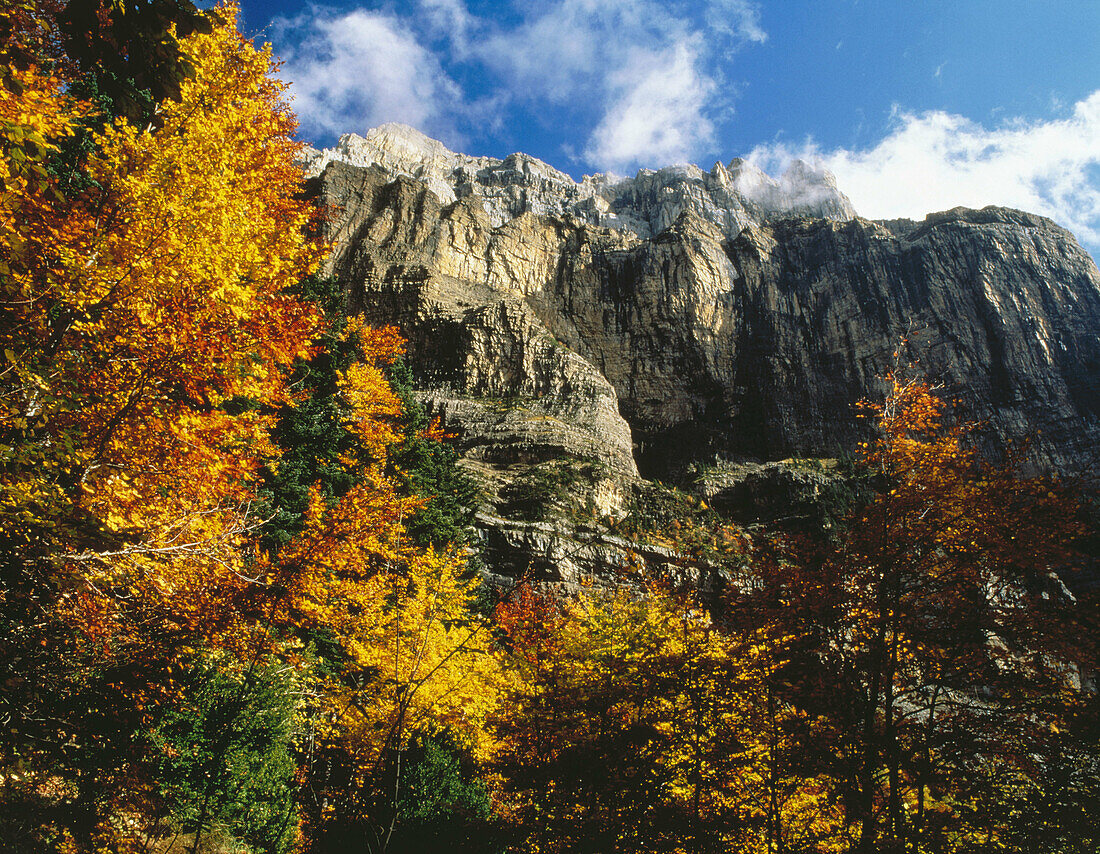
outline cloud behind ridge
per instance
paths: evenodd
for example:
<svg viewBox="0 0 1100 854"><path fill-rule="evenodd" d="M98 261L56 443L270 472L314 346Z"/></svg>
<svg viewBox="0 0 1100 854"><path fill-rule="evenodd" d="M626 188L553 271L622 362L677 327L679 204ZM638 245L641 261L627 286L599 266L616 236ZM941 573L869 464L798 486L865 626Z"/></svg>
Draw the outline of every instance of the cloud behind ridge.
<svg viewBox="0 0 1100 854"><path fill-rule="evenodd" d="M757 146L747 158L764 168L774 170L796 157L819 163L835 174L839 185L861 215L877 219L901 217L920 219L927 213L962 206L978 208L992 204L1023 209L1052 218L1094 248L1100 244L1100 89L1077 103L1066 117L1043 121L1013 120L991 130L962 116L939 111L916 113L896 110L890 132L874 146L860 150L823 150L810 139L798 146L779 144Z"/></svg>
<svg viewBox="0 0 1100 854"><path fill-rule="evenodd" d="M713 149L719 63L742 45L765 40L757 5L749 0L707 0L702 6L661 0L538 0L524 5L519 19L506 24L473 14L463 0L414 0L403 13L358 9L341 13L312 4L296 18L275 20L272 35L285 61L283 75L288 81L305 135L322 136L366 129L391 120L406 123L456 144L463 125L474 131L470 117L489 122L488 110L520 103L536 113L548 102L576 113L586 166L602 170L625 170L695 158ZM472 79L479 85L476 96L469 90ZM466 92L455 79L466 81Z"/></svg>
<svg viewBox="0 0 1100 854"><path fill-rule="evenodd" d="M273 25L273 37L280 46L284 63L281 76L291 82L292 105L307 136L359 131L390 121L404 122L437 136L452 130L454 108L464 100L460 87L448 77L437 57L425 47L405 21L393 15L359 9L341 14L313 6L293 19L277 19Z"/></svg>

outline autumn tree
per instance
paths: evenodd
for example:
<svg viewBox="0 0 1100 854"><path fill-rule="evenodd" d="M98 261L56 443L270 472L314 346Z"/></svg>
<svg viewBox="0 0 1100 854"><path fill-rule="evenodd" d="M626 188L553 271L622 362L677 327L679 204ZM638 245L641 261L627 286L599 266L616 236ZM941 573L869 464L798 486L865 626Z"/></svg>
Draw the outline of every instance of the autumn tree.
<svg viewBox="0 0 1100 854"><path fill-rule="evenodd" d="M318 322L314 311L283 292L316 265L319 253L304 234L310 210L295 198L301 181L293 161L292 120L280 102L281 85L268 77L271 59L236 33L233 8L223 8L216 27L178 41L193 74L180 82L178 96L160 104L160 127L133 126L122 118L101 130L85 165L86 187L76 194L54 177L50 160L87 114L51 61L9 64L2 92L6 146L2 195L3 372L1 376L3 605L0 659L4 661L4 763L33 769L24 782L62 773L59 796L70 801L67 832L89 847L113 801L145 797L127 734L145 728L174 684L167 674L175 659L203 642L232 648L243 639L241 620L227 603L248 581L245 543L257 521L253 514L255 472L267 446L265 411L233 412L230 402L243 398L274 404L287 398L282 374L294 358L307 352Z"/></svg>
<svg viewBox="0 0 1100 854"><path fill-rule="evenodd" d="M797 759L801 732L819 726L817 719L767 689L780 663L761 631L722 632L693 598L655 584L645 592L598 593L592 590L558 602L544 593L524 590L498 608L497 616L520 683L501 705L496 725L502 740L501 769L531 851L765 851L834 850L842 820L829 781L810 763Z"/></svg>
<svg viewBox="0 0 1100 854"><path fill-rule="evenodd" d="M325 629L335 657L316 706L310 808L318 848L330 851L352 843L383 852L402 823L405 754L414 738L445 728L463 739L473 757L484 760L489 752L484 721L495 704L500 679L488 624L470 608L478 582L467 575L462 557L454 551L424 550L404 540L399 518L416 504L415 499L399 499L385 481L368 481L353 488L331 509L315 497L304 533L281 551L269 577L276 588L287 587L276 616L295 629Z"/></svg>
<svg viewBox="0 0 1100 854"><path fill-rule="evenodd" d="M298 806L287 807L288 759L303 738L303 777L323 792L311 826L321 835L341 820L388 836L406 799L381 796L384 780L404 780L400 762L414 734L448 729L484 755L480 724L495 695L488 632L467 607L475 585L460 554L440 540L426 550L405 533L405 525L427 502L405 487L390 456L403 441L403 408L385 377L401 346L393 332L334 322L323 340L317 304L293 296L321 255L308 238L311 210L300 200L292 125L268 54L239 37L233 7L220 7L204 26L172 27L182 6L154 3L99 9L88 33L71 28L94 4L71 4L67 32L75 59L101 82L114 74L112 44L141 72L144 39L165 37L154 49L170 70L161 89L130 80L157 100L156 122L133 124L126 111L100 128L65 79L16 62L4 88L3 285L3 556L4 763L21 783L5 803L67 804L30 834L81 849L181 832L192 851L221 836L279 851L299 838ZM269 487L291 464L271 434L290 411L323 395L336 445L322 454L339 480L308 457L296 476L302 500L293 506ZM323 350L340 351L322 384L293 399L292 366L306 364ZM78 131L91 134L79 182L57 174L49 161ZM294 522L280 538L261 537L273 500ZM256 727L257 703L276 726Z"/></svg>
<svg viewBox="0 0 1100 854"><path fill-rule="evenodd" d="M772 557L758 556L759 584L741 598L776 644L782 638L790 664L778 686L802 709L827 710L829 727L805 745L804 752L821 751L846 810L847 844L856 851L935 850L996 839L1001 829L986 806L995 799L990 776L1034 778L1043 763L1034 761L1056 740L1061 718L1075 701L1075 666L1081 654L1073 601L1058 575L1073 565L1071 546L1080 529L1073 495L1055 482L1018 475L1019 451L999 466L980 459L971 440L975 426L955 417L925 382L890 376L891 390L882 406L872 407L880 434L860 449L860 461L878 485L878 496L849 519L837 543L778 540Z"/></svg>
<svg viewBox="0 0 1100 854"><path fill-rule="evenodd" d="M195 33L211 33L214 17L198 10L189 0L141 0L107 5L99 0L67 0L58 14L58 33L68 59L82 71L74 82L80 95L101 101L110 117L119 116L138 126L157 120L156 107L167 100L178 100L182 84L196 73L193 58L180 41Z"/></svg>
<svg viewBox="0 0 1100 854"><path fill-rule="evenodd" d="M5 258L18 264L5 278L5 424L11 439L5 482L9 546L25 553L71 552L70 561L99 563L161 548L185 553L183 546L152 543L194 512L237 513L257 462L252 440L264 431L261 413L231 414L224 404L237 398L276 402L285 396L281 373L293 358L306 352L317 322L314 312L281 292L317 262L317 254L302 234L309 211L293 198L300 181L292 163L291 120L279 104L280 86L266 78L270 57L241 40L231 23L184 43L197 72L182 88L180 100L163 104L164 128L156 132L120 122L105 130L87 170L99 189L75 199L59 197L47 181L5 182L5 200L12 206ZM50 78L22 88L20 115L47 116L44 134L55 139L69 133L78 110L61 92L61 81Z"/></svg>
<svg viewBox="0 0 1100 854"><path fill-rule="evenodd" d="M522 682L497 725L506 748L502 770L519 804L521 825L532 850L660 850L663 825L671 825L666 791L672 777L660 761L668 720L658 691L653 690L651 669L662 654L664 635L658 632L643 602L632 602L625 596L605 600L596 593L559 606L533 590L497 609Z"/></svg>
<svg viewBox="0 0 1100 854"><path fill-rule="evenodd" d="M974 753L1007 754L996 747L1011 733L1021 733L1037 749L1050 719L1039 709L1071 688L1076 654L1071 599L1056 572L1072 566L1071 545L1081 531L1074 498L1055 482L1018 476L1019 456L997 467L981 460L968 439L975 426L946 417L945 406L922 381L893 379L893 388L879 414L881 437L863 450L865 463L886 478L883 494L857 519L841 560L852 595L848 605L866 679L857 781L862 846L870 848L876 835L874 769L881 763L887 770L882 833L892 842L927 830L929 798L943 786L944 775L961 774L952 787L963 784Z"/></svg>

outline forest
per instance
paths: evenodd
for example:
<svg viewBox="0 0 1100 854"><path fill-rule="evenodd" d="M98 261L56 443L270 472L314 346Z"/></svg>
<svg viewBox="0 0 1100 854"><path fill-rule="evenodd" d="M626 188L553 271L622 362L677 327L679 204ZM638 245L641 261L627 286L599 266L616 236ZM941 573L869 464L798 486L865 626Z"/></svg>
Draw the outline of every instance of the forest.
<svg viewBox="0 0 1100 854"><path fill-rule="evenodd" d="M348 316L340 286L322 275L324 212L303 197L294 122L271 50L242 37L232 3L201 12L185 0L5 0L0 30L0 550L0 848L21 854L113 852L686 852L898 852L1092 852L1100 850L1100 702L1092 682L1100 633L1096 593L1069 583L1097 547L1096 499L1076 485L1021 475L1024 447L993 463L978 454L971 424L918 373L898 365L885 398L864 406L875 437L857 448L837 524L812 532L740 527L686 496L679 514L641 512L618 523L625 535L660 543L727 580L719 586L646 575L627 562L618 584L558 595L533 576L490 587L469 529L477 493L446 436L418 404L398 333Z"/></svg>

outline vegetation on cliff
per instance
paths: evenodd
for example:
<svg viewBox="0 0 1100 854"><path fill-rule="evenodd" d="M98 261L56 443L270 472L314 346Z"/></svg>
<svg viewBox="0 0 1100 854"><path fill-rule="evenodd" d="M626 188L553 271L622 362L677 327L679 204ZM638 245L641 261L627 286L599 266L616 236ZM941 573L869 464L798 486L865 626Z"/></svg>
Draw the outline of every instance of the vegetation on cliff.
<svg viewBox="0 0 1100 854"><path fill-rule="evenodd" d="M301 198L293 128L268 52L240 37L232 5L201 13L180 0L52 3L12 2L0 31L0 345L0 843L15 852L562 851L922 852L1095 850L1100 732L1096 695L1081 690L1079 665L1095 664L1095 602L1074 598L1061 581L1084 529L1076 495L1054 482L1018 477L1011 461L994 468L971 451L967 429L921 381L892 377L889 397L873 411L879 438L859 449L856 464L873 486L827 534L745 531L699 500L653 486L618 532L668 549L683 561L718 566L730 584L705 590L683 578L642 578L628 562L615 589L590 587L559 597L524 579L485 607L467 533L477 494L444 437L415 401L397 334L344 316L339 289L315 274L324 249L311 239L317 215ZM551 502L572 511L570 484L600 479L601 466L548 463L503 496L516 515L537 520Z"/></svg>

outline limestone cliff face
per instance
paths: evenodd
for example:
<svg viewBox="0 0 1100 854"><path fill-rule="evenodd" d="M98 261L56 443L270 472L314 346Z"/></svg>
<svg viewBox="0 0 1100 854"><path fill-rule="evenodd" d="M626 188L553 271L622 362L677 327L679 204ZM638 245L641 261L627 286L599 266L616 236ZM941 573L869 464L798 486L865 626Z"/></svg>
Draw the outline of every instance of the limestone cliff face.
<svg viewBox="0 0 1100 854"><path fill-rule="evenodd" d="M840 220L855 218L854 210L829 173L797 160L777 182L739 157L726 165L717 162L709 173L693 165L672 166L658 170L642 169L633 179L600 174L575 182L571 177L528 155L514 153L503 160L458 154L406 125L388 124L369 131L365 137L346 133L335 148L322 151L310 150L305 161L306 175L317 178L333 162L361 166L378 166L392 175L410 176L429 188L444 205L460 199L475 199L495 228L524 213L574 217L587 223L629 231L646 239L667 229L683 211L690 211L713 223L732 238L748 224L795 214Z"/></svg>
<svg viewBox="0 0 1100 854"><path fill-rule="evenodd" d="M830 176L799 164L777 183L738 161L705 173L691 166L645 173L615 184L601 175L579 183L534 159L516 155L502 161L458 155L404 128L344 139L338 151L313 154L314 189L333 212L328 229L336 247L329 266L347 285L351 309L403 329L428 407L459 435L465 457L492 485L507 482L513 467L535 465L560 457L599 461L611 483L642 475L680 479L697 464L834 456L851 450L864 428L852 405L861 398L879 396L902 336L908 337L907 356L989 426L982 435L990 451L1032 436L1035 467L1073 475L1096 463L1100 443L1100 272L1070 234L1042 217L1006 209L956 210L930 215L922 223L858 219Z"/></svg>

